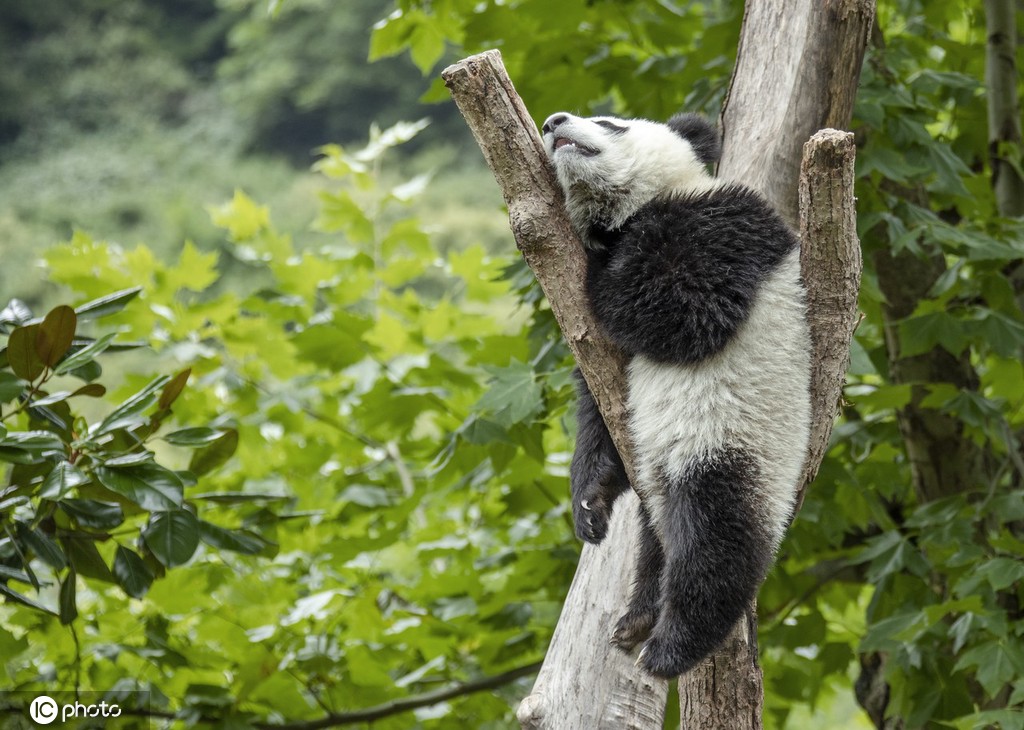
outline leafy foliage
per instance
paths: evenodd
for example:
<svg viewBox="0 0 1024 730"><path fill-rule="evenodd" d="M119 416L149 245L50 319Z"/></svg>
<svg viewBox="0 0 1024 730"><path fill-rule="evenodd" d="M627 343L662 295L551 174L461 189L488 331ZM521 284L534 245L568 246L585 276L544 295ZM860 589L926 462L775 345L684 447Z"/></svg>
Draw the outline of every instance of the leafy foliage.
<svg viewBox="0 0 1024 730"><path fill-rule="evenodd" d="M878 3L879 27L863 71L854 122L858 143L858 210L866 267L861 303L865 317L856 334L845 410L825 462L760 599L769 726L849 726L859 720L801 709L849 705L854 675L870 683L874 661L891 693L885 712L911 726L1024 728L1020 514L1024 472L1021 445L1024 428L1024 320L1018 262L1024 255L1022 221L998 217L987 166L984 17L964 4L890 0ZM670 3L569 2L437 3L405 0L375 33L374 53L408 52L424 70L434 62L437 32L470 52L498 46L526 104L539 119L556 109L602 110L663 119L680 107L716 113L733 59L739 2ZM926 490L920 470L942 470L945 454L921 452L911 440L924 421L978 459L958 467L968 478L956 483L950 477ZM921 363L947 363L948 376Z"/></svg>
<svg viewBox="0 0 1024 730"><path fill-rule="evenodd" d="M74 307L59 305L42 318L35 318L24 304L14 299L0 314L0 330L7 338L0 356L0 422L0 460L11 465L9 482L0 493L0 579L0 591L6 599L58 617L62 624L70 624L78 617L77 579L115 583L130 597L143 598L155 578L191 559L198 546L203 522L194 513L195 504L185 498L185 486L195 486L199 470L174 470L158 462L152 445L191 374L187 368L173 377L158 376L103 415L90 418L81 410L72 410L75 399L103 397L108 389L97 381L103 372L96 358L106 351L136 347L115 342L113 332L92 340L79 334L79 322L117 314L141 292L133 287ZM176 431L167 435L167 441L197 449L193 462L224 444L224 437L208 443L175 439ZM255 536L228 548L250 553L262 552L269 544ZM71 390L55 389L77 381L85 383ZM59 585L59 595L49 595L52 585ZM30 586L36 595L26 595Z"/></svg>
<svg viewBox="0 0 1024 730"><path fill-rule="evenodd" d="M157 378L96 421L98 430L148 428L150 413L162 414L174 394L174 417L190 425L162 436L169 452L192 448L194 456L175 471L138 459L134 451L96 463L90 473L109 500L104 506L74 502L87 529L109 531L128 518L146 548L140 554L127 543L101 545L101 558L72 567L88 578L90 591L77 594L78 617L64 615L74 628L87 616L93 631L79 633L80 655L45 614L0 607L2 630L48 637L45 644L14 643L3 679L14 688L42 687L34 658L72 655L57 678L66 682L74 664L97 690L129 677L189 719L213 718L242 727L258 718L322 718L327 707L350 712L448 682L510 672L519 677L542 655L577 558L563 498L569 439L565 410L571 390L565 347L529 337L529 317L500 276L504 265L476 246L443 254L408 210L428 178L388 185L382 172L387 154L423 129L422 121L373 131L369 144L358 151L329 145L316 167L327 183L318 220L320 248L301 250L272 223L268 209L241 192L209 213L229 239L230 264L185 245L176 264L161 263L142 246L127 250L79 234L46 255L52 276L87 297L136 281L144 304L112 313L102 303L85 305L117 325L122 339L149 341L166 358L187 362L193 383L182 391L183 379ZM419 713L417 723L428 728L461 716L481 725L511 720L510 702L482 692ZM77 494L82 468L77 461L38 489ZM217 286L221 268L244 268L246 289L230 291ZM125 518L114 504L132 503L149 515ZM407 716L375 723L379 727L410 727ZM132 631L123 630L127 615L143 616ZM28 563L35 571L45 555L34 551ZM149 366L133 365L133 381ZM116 592L95 581L116 580ZM167 575L151 583L148 571Z"/></svg>

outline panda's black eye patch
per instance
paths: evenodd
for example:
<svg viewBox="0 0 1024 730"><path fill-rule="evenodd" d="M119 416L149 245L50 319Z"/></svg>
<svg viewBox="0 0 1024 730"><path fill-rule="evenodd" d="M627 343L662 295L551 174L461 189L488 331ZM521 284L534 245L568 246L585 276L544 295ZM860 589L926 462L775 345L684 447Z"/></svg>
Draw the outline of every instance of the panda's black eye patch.
<svg viewBox="0 0 1024 730"><path fill-rule="evenodd" d="M625 134L628 130L628 128L606 120L599 120L594 123L612 132L617 135Z"/></svg>

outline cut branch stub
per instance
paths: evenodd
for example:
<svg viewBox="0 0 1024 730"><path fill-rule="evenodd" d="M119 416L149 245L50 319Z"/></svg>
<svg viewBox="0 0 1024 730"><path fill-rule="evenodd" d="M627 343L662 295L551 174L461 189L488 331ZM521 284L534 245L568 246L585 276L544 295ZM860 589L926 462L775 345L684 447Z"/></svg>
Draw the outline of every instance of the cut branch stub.
<svg viewBox="0 0 1024 730"><path fill-rule="evenodd" d="M841 394L850 357L850 342L857 320L857 303L862 265L861 251L857 234L854 189L854 134L826 128L814 134L804 146L799 187L801 256L801 272L807 292L807 305L812 344L811 404L812 408L811 434L800 501L807 486L814 478L827 448L834 421L839 409Z"/></svg>

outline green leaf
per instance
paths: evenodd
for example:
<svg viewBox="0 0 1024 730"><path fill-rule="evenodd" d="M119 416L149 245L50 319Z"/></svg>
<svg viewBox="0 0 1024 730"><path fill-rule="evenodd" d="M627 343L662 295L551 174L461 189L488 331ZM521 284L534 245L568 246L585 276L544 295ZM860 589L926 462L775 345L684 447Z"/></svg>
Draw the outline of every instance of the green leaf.
<svg viewBox="0 0 1024 730"><path fill-rule="evenodd" d="M900 357L910 357L928 352L936 345L940 345L953 355L959 355L968 344L968 339L963 323L943 311L910 318L900 323L899 327L901 344Z"/></svg>
<svg viewBox="0 0 1024 730"><path fill-rule="evenodd" d="M129 289L121 290L97 299L92 300L75 308L75 312L79 320L89 320L111 315L123 310L125 306L142 292L142 287L134 287Z"/></svg>
<svg viewBox="0 0 1024 730"><path fill-rule="evenodd" d="M251 532L242 530L229 530L207 522L199 520L200 539L212 547L223 550L227 550L251 555L258 554L264 549L267 543Z"/></svg>
<svg viewBox="0 0 1024 730"><path fill-rule="evenodd" d="M61 509L81 527L103 530L115 528L124 522L124 515L121 506L115 503L109 503L86 499L64 499L57 503Z"/></svg>
<svg viewBox="0 0 1024 730"><path fill-rule="evenodd" d="M18 592L13 590L3 583L0 583L0 595L4 596L9 600L35 609L51 615L58 615L49 608L37 602L30 599Z"/></svg>
<svg viewBox="0 0 1024 730"><path fill-rule="evenodd" d="M152 512L175 509L181 506L183 498L183 485L179 477L173 472L155 463L122 468L98 467L94 470L96 478L106 487L112 491L125 497L143 509Z"/></svg>
<svg viewBox="0 0 1024 730"><path fill-rule="evenodd" d="M985 315L978 325L983 340L999 355L1009 358L1014 357L1024 345L1024 324L1019 321L999 312L985 309Z"/></svg>
<svg viewBox="0 0 1024 730"><path fill-rule="evenodd" d="M1007 682L1014 678L1018 671L1024 671L1024 666L1019 668L1015 665L1020 664L1022 660L1020 648L1012 649L1006 640L993 640L973 648L964 653L953 668L956 671L973 666L977 666L976 679L990 696L995 696Z"/></svg>
<svg viewBox="0 0 1024 730"><path fill-rule="evenodd" d="M257 502L263 502L286 501L292 498L288 496L272 494L251 493L241 492L209 492L205 493L190 495L190 499L202 500L212 502L218 504L243 504Z"/></svg>
<svg viewBox="0 0 1024 730"><path fill-rule="evenodd" d="M226 429L221 437L194 453L190 462L189 471L200 476L213 470L227 462L236 451L238 444L238 432L234 429Z"/></svg>
<svg viewBox="0 0 1024 730"><path fill-rule="evenodd" d="M159 512L153 515L142 534L146 544L152 552L165 567L170 568L185 564L192 556L199 544L199 524L194 514L187 510L181 509L173 511Z"/></svg>
<svg viewBox="0 0 1024 730"><path fill-rule="evenodd" d="M66 565L66 561L63 551L55 541L38 528L33 529L18 520L16 527L19 539L41 560L57 570L63 570Z"/></svg>
<svg viewBox="0 0 1024 730"><path fill-rule="evenodd" d="M61 583L59 594L59 618L62 625L67 625L73 622L78 615L76 600L76 571L72 569Z"/></svg>
<svg viewBox="0 0 1024 730"><path fill-rule="evenodd" d="M50 471L40 488L39 497L54 500L61 500L74 489L90 482L89 477L67 460L62 460Z"/></svg>
<svg viewBox="0 0 1024 730"><path fill-rule="evenodd" d="M159 398L158 407L162 410L168 409L179 396L183 390L187 383L191 372L191 368L186 368L175 375L164 387Z"/></svg>
<svg viewBox="0 0 1024 730"><path fill-rule="evenodd" d="M114 579L109 568L100 554L94 540L86 537L73 536L61 538L61 542L67 555L73 571L84 576L113 583Z"/></svg>
<svg viewBox="0 0 1024 730"><path fill-rule="evenodd" d="M209 427L195 427L183 429L166 434L163 438L166 442L177 446L190 447L194 448L207 445L216 441L226 433L224 430L208 428Z"/></svg>
<svg viewBox="0 0 1024 730"><path fill-rule="evenodd" d="M36 353L44 364L53 368L67 352L73 341L77 324L77 319L74 309L65 305L59 305L48 313L41 324L36 339Z"/></svg>
<svg viewBox="0 0 1024 730"><path fill-rule="evenodd" d="M14 329L8 338L7 355L9 364L15 375L27 381L34 381L44 370L45 364L37 354L36 345L40 325L36 324Z"/></svg>
<svg viewBox="0 0 1024 730"><path fill-rule="evenodd" d="M142 598L146 593L154 580L154 576L140 556L133 551L123 546L118 546L113 564L113 574L118 583L128 595L134 598Z"/></svg>
<svg viewBox="0 0 1024 730"><path fill-rule="evenodd" d="M76 397L80 396L89 397L101 397L105 395L107 391L105 386L95 383L89 383L72 392L70 397Z"/></svg>
<svg viewBox="0 0 1024 730"><path fill-rule="evenodd" d="M102 466L110 468L122 468L151 463L155 460L155 456L152 451L144 450L143 451L134 453L127 453L102 460Z"/></svg>
<svg viewBox="0 0 1024 730"><path fill-rule="evenodd" d="M75 351L58 364L54 371L58 376L82 368L90 363L97 356L107 349L115 336L115 333L109 333ZM87 380L92 378L81 378Z"/></svg>
<svg viewBox="0 0 1024 730"><path fill-rule="evenodd" d="M24 393L28 383L11 372L0 371L0 404L8 402Z"/></svg>
<svg viewBox="0 0 1024 730"><path fill-rule="evenodd" d="M506 428L531 418L542 410L543 405L542 388L530 366L513 360L509 366L504 368L490 367L485 368L494 376L488 385L488 390L480 399L476 405L476 409L489 415L490 420Z"/></svg>
<svg viewBox="0 0 1024 730"><path fill-rule="evenodd" d="M157 403L159 397L157 393L169 380L169 376L161 376L156 378L114 410L96 426L90 429L90 434L94 436L105 434L121 428L128 428L140 425L147 420L140 415Z"/></svg>

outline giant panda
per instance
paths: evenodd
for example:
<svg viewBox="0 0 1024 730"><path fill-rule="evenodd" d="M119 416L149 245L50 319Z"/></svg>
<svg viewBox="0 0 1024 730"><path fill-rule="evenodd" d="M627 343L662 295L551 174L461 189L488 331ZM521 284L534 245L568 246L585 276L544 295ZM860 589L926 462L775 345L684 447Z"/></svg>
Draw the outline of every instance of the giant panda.
<svg viewBox="0 0 1024 730"><path fill-rule="evenodd" d="M542 126L543 142L564 194L567 212L587 255L586 292L589 306L604 331L627 355L629 429L635 448L635 490L640 498L640 546L629 606L613 630L612 643L627 651L644 641L636 663L654 676L675 677L692 668L722 643L759 590L794 512L809 435L810 342L796 235L759 194L740 184L722 182L707 171L721 154L716 128L696 114L678 114L665 123L603 116L584 118L563 112L549 116ZM587 384L578 372L577 444L569 472L576 534L585 542L600 543L606 534L613 503L631 485Z"/></svg>

